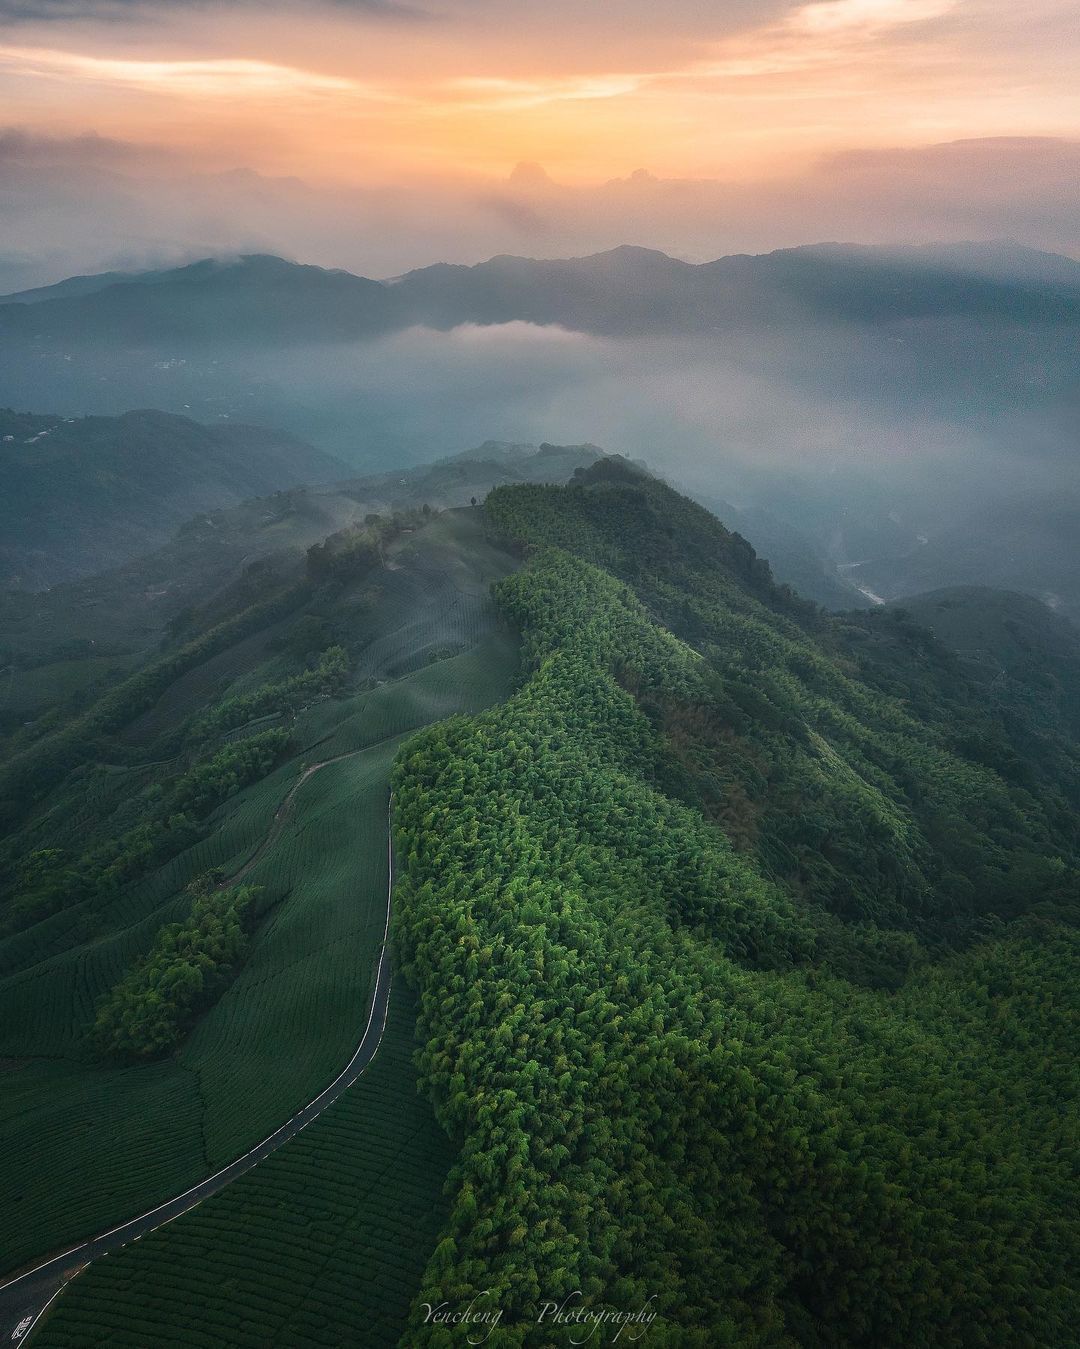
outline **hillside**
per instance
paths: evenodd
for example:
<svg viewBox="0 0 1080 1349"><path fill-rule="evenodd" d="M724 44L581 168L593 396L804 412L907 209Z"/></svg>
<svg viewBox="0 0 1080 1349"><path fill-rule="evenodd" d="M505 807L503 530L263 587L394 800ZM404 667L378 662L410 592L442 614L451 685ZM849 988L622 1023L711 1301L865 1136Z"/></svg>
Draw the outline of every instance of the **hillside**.
<svg viewBox="0 0 1080 1349"><path fill-rule="evenodd" d="M50 297L46 290L38 290L27 300L14 297L2 308L5 331L83 342L107 335L110 341L139 346L189 339L276 340L344 338L385 329L390 309L385 288L379 283L339 270L330 271L270 256L252 255L235 260L206 259L177 268L118 279L107 273L97 289L88 277L61 284L59 294Z"/></svg>
<svg viewBox="0 0 1080 1349"><path fill-rule="evenodd" d="M0 853L4 900L0 912L4 1173L0 1203L0 1264L7 1271L180 1191L260 1140L333 1078L354 1048L367 1013L386 915L388 773L402 738L429 720L478 709L508 695L517 663L516 641L497 624L487 587L516 564L485 542L475 511L444 514L400 513L333 536L265 596L167 649L78 718L8 765L3 794L11 807ZM370 1125L367 1109L330 1125L331 1145L354 1171L351 1192L335 1170L328 1177L346 1220L385 1167L421 1167L413 1180L417 1213L436 1214L448 1159L429 1114L416 1100L408 1139L395 1132L401 1113L383 1106L384 1146L377 1168L354 1157ZM398 1234L403 1267L424 1258L413 1229ZM415 1100L406 1050L393 1074ZM198 961L194 993L184 978L186 960ZM407 1014L398 1029L406 1046L412 1031Z"/></svg>
<svg viewBox="0 0 1080 1349"><path fill-rule="evenodd" d="M564 481L579 467L590 465L603 452L592 446L500 446L489 442L441 463L364 478L347 478L333 485L292 488L223 509L203 511L183 522L166 544L94 576L53 586L47 593L0 592L0 735L13 732L32 737L47 727L29 724L87 704L165 639L197 631L237 606L258 600L295 573L308 547L345 528L363 525L370 515L469 505L497 485L518 482Z"/></svg>
<svg viewBox="0 0 1080 1349"><path fill-rule="evenodd" d="M115 565L163 542L177 525L197 511L211 511L304 482L321 482L344 476L344 468L336 459L286 434L243 425L205 426L181 416L151 411L132 412L118 417L65 417L18 413L0 409L0 587L38 590Z"/></svg>
<svg viewBox="0 0 1080 1349"><path fill-rule="evenodd" d="M873 602L831 562L817 546L793 524L757 506L738 508L708 491L688 493L729 526L754 541L755 550L766 558L775 577L792 588L800 595L830 610L841 610L869 607Z"/></svg>
<svg viewBox="0 0 1080 1349"><path fill-rule="evenodd" d="M78 275L66 278L56 283L37 286L30 289L11 293L0 297L0 304L29 304L55 299L75 298L100 291L113 284L123 284L132 279L148 280L152 274L147 272L110 271L103 273Z"/></svg>
<svg viewBox="0 0 1080 1349"><path fill-rule="evenodd" d="M1065 728L1080 739L1080 628L1030 596L982 587L955 587L907 597L891 606L928 630L961 657L966 675L996 702L1018 714L1026 714L1037 728Z"/></svg>
<svg viewBox="0 0 1080 1349"><path fill-rule="evenodd" d="M1080 490L1071 467L1055 489L1022 488L1001 499L980 502L936 528L916 546L888 549L850 569L850 579L879 591L885 599L896 600L931 589L986 587L1022 591L1067 615L1075 623L1080 620L1080 560L1075 544L1080 513ZM1063 457L1071 452L1065 443Z"/></svg>
<svg viewBox="0 0 1080 1349"><path fill-rule="evenodd" d="M18 846L56 844L63 800L107 770L67 767L89 742L133 767L172 745L187 753L247 716L289 734L288 764L377 744L421 723L388 708L404 697L428 728L387 744L364 779L314 777L310 810L271 838L276 851L243 877L266 887L257 943L296 941L315 902L331 925L348 902L339 886L371 849L346 843L393 754L396 966L414 990L421 1047L414 1071L451 1147L411 1171L400 1195L366 1173L356 1127L383 1139L391 1079L406 1111L418 1100L396 1049L378 1080L362 1080L295 1147L71 1284L40 1333L40 1344L137 1346L199 1336L220 1343L351 1344L368 1333L372 1289L390 1271L396 1320L379 1325L379 1343L445 1345L423 1306L487 1298L502 1311L501 1343L546 1346L563 1343L537 1309L570 1296L594 1309L655 1312L658 1343L822 1347L1069 1343L1080 1307L1067 1273L1080 1247L1073 1166L1080 1088L1072 1048L1077 1013L1080 757L1065 709L1047 708L1039 745L942 641L901 613L878 609L833 618L784 589L746 541L687 498L614 456L581 468L567 487L533 484L497 487L483 510L418 520L386 550L349 530L309 560L302 608L345 645L350 672L313 705L266 724L267 707L290 706L281 654L253 678L238 672L253 620L175 652L79 722L79 738L55 739L5 778L21 799L44 792ZM67 998L75 960L105 989L169 913L184 911L174 886L213 860L228 874L260 837L293 769L239 790L153 886L57 901L56 867L47 861L14 911L12 1005L25 1010L6 1052L66 1054L89 997ZM287 1109L283 1074L239 1112L234 1046L266 1034L310 1035L325 1016L341 1041L339 1003L326 985L295 1021L272 1009L229 1016L231 993L197 1025L180 1058L230 1090L209 1100L216 1157L272 1105ZM34 1209L39 1249L78 1220L106 1219L42 1189ZM1028 640L976 616L986 597L958 597L950 629ZM445 585L473 596L467 645L454 657ZM71 1083L102 1069L76 1056L20 1069ZM400 1209L438 1215L423 1229L425 1271ZM309 879L323 838L337 881ZM128 1191L166 1182L158 1161L153 1177L128 1169ZM97 829L114 829L123 812L95 805ZM509 630L520 638L522 670L511 680ZM212 1270L228 1267L222 1297L203 1289ZM12 1260L28 1254L26 1229L11 1233ZM10 1129L16 1144L29 1114L21 1100ZM235 988L273 989L241 969ZM1062 670L1076 667L1064 640L1054 649ZM389 677L367 694L350 680ZM419 1119L395 1136L428 1137Z"/></svg>

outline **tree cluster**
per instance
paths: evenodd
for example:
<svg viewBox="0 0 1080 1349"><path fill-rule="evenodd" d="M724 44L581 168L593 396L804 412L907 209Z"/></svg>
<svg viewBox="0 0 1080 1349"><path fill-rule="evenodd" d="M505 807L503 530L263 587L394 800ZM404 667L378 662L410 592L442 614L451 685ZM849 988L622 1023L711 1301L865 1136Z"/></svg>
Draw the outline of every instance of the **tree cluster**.
<svg viewBox="0 0 1080 1349"><path fill-rule="evenodd" d="M161 928L150 951L99 1002L92 1034L93 1046L103 1055L137 1062L156 1057L175 1047L191 1028L196 1018L218 998L242 962L248 946L247 926L257 890L253 887L214 889L208 886L196 892L190 916L186 921Z"/></svg>
<svg viewBox="0 0 1080 1349"><path fill-rule="evenodd" d="M123 832L94 843L76 859L55 848L37 849L28 854L17 870L13 892L2 914L2 930L15 931L62 908L86 900L100 900L115 893L118 887L171 858L203 836L205 818L235 792L266 775L280 757L289 739L287 730L274 728L232 743L201 758L169 784L152 788L138 802L140 822Z"/></svg>
<svg viewBox="0 0 1080 1349"><path fill-rule="evenodd" d="M225 697L194 722L188 737L195 742L207 741L265 716L292 712L316 697L333 695L341 691L349 669L349 659L343 647L334 644L322 651L316 665L284 680L263 684L249 692Z"/></svg>

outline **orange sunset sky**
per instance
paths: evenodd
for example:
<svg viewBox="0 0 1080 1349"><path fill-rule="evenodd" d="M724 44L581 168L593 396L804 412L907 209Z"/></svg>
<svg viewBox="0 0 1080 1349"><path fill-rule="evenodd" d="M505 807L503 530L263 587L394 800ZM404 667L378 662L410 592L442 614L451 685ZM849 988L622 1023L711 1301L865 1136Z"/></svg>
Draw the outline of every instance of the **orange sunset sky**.
<svg viewBox="0 0 1080 1349"><path fill-rule="evenodd" d="M830 151L1001 136L1075 137L1080 121L1080 21L1075 0L733 0L729 3L629 0L501 0L498 4L469 0L353 0L274 7L247 2L130 4L123 0L0 0L0 77L5 125L59 137L87 133L164 147L207 166L248 165L261 172L341 183L504 174L520 159L537 162L567 183L602 180L644 165L665 177L763 179L791 172Z"/></svg>

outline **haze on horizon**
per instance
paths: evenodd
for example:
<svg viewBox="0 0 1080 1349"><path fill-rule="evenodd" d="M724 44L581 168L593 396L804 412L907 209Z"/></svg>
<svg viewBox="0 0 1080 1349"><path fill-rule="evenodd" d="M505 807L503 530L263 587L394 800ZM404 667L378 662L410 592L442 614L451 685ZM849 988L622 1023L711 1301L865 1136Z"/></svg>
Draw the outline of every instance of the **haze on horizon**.
<svg viewBox="0 0 1080 1349"><path fill-rule="evenodd" d="M745 0L725 7L675 0L660 13L642 0L626 0L601 12L562 0L541 8L510 0L495 14L474 0L439 0L431 5L372 0L257 6L250 2L156 4L127 0L0 0L0 224L0 288L11 291L82 270L151 265L215 252L267 250L382 277L436 260L475 261L499 251L558 257L633 241L696 260L835 237L870 243L1013 237L1029 246L1080 253L1080 102L1074 77L1079 41L1071 4L1041 0L1019 9L1000 0Z"/></svg>

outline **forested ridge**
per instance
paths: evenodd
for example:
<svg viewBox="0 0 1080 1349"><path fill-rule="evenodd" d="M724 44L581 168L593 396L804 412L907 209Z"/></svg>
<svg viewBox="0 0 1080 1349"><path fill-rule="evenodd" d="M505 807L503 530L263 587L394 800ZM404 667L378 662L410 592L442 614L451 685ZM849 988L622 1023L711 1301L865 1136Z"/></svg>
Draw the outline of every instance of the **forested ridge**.
<svg viewBox="0 0 1080 1349"><path fill-rule="evenodd" d="M652 1342L682 1345L1053 1345L1074 1343L1080 1305L1067 1271L1077 1255L1077 1079L1072 1041L1078 1010L1076 751L1062 728L1040 729L1055 756L1049 768L1030 726L987 704L942 646L900 617L823 614L780 588L746 542L666 486L606 460L567 488L498 488L485 504L492 535L525 555L524 569L497 585L498 604L522 633L528 669L520 691L498 709L434 726L411 741L397 764L395 817L401 865L394 936L407 973L421 993L421 1082L461 1151L451 1182L452 1213L426 1274L404 1343L451 1344L450 1332L426 1321L424 1303L464 1305L482 1291L505 1314L488 1344L559 1343L536 1318L541 1303L581 1292L588 1305L634 1311L653 1298Z"/></svg>

